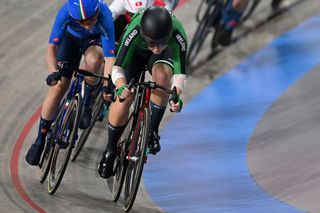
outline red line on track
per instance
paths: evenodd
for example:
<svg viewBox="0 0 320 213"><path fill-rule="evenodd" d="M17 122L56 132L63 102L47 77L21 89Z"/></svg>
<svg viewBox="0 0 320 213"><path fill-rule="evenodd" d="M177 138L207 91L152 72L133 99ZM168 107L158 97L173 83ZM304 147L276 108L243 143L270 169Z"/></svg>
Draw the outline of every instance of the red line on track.
<svg viewBox="0 0 320 213"><path fill-rule="evenodd" d="M16 142L12 152L11 155L10 164L10 168L11 178L14 185L17 191L20 195L32 208L38 212L43 213L47 212L43 209L32 200L27 193L23 187L20 180L19 175L19 166L18 168L20 154L22 149L23 144L30 130L34 124L39 118L41 111L41 107L39 107L35 113L32 116L21 132Z"/></svg>

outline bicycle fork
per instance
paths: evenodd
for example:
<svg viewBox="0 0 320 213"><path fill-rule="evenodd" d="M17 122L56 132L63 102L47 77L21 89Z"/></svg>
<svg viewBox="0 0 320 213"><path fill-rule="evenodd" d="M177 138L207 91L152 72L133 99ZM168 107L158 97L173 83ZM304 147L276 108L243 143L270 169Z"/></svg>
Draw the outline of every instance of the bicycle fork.
<svg viewBox="0 0 320 213"><path fill-rule="evenodd" d="M141 138L141 129L142 119L144 115L144 109L147 107L149 107L149 102L151 95L151 89L147 88L145 91L144 97L144 101L141 108L139 110L139 115L136 122L135 123L136 125L133 132L131 132L132 138L131 136L131 141L129 151L127 157L126 155L126 159L130 161L137 162L139 159L140 158L135 155L140 152L140 145L139 147L137 143L140 136ZM146 154L145 157L145 164L147 161L147 156ZM147 147L146 152L147 155L149 152L149 150ZM135 148L135 146L137 146L137 150L136 151ZM135 151L135 153L133 153L134 149Z"/></svg>

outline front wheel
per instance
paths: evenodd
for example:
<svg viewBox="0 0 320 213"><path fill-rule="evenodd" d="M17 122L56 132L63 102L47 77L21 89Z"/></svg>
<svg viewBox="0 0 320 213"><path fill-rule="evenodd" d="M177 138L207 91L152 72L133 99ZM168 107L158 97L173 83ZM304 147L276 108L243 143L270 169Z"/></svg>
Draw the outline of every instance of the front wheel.
<svg viewBox="0 0 320 213"><path fill-rule="evenodd" d="M48 190L49 194L54 194L58 188L60 184L68 164L69 160L75 141L77 138L77 132L79 123L81 108L82 99L80 94L76 94L67 107L67 110L63 113L61 121L58 123L57 136L54 142L54 149L52 158L51 163L49 178L48 185Z"/></svg>
<svg viewBox="0 0 320 213"><path fill-rule="evenodd" d="M54 146L53 138L50 138L46 140L44 151L40 161L40 183L44 183L44 182L46 179L49 172L52 158L53 154Z"/></svg>
<svg viewBox="0 0 320 213"><path fill-rule="evenodd" d="M126 172L127 164L127 158L126 160L127 152L127 148L128 144L130 144L132 133L132 129L134 128L133 123L133 118L132 114L133 112L133 108L131 105L130 110L130 114L129 119L127 122L126 127L121 136L117 144L117 153L114 165L113 173L115 174L113 176L107 179L107 182L112 194L112 198L114 202L117 202L120 196L122 189Z"/></svg>
<svg viewBox="0 0 320 213"><path fill-rule="evenodd" d="M139 112L137 119L135 119L134 131L133 132L127 156L126 157L128 161L125 178L124 203L124 210L129 212L134 203L138 190L143 170L144 164L146 160L146 156L148 141L148 137L150 122L150 110L148 107Z"/></svg>

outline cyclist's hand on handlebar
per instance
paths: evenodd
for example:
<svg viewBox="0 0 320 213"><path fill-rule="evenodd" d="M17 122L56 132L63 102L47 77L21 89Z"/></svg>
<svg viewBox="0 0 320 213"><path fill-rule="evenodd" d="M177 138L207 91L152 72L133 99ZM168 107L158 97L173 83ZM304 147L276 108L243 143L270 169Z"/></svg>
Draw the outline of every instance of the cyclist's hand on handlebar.
<svg viewBox="0 0 320 213"><path fill-rule="evenodd" d="M175 100L171 97L169 101L170 109L171 112L179 112L181 111L183 106L183 102L178 95L178 100Z"/></svg>
<svg viewBox="0 0 320 213"><path fill-rule="evenodd" d="M116 92L117 96L121 99L119 100L123 100L127 98L134 92L132 88L131 91L128 87L128 85L123 85L117 89Z"/></svg>
<svg viewBox="0 0 320 213"><path fill-rule="evenodd" d="M61 77L61 73L58 71L56 71L51 73L47 76L46 81L47 85L50 86L54 86L60 81Z"/></svg>
<svg viewBox="0 0 320 213"><path fill-rule="evenodd" d="M106 101L111 101L112 99L111 88L112 87L108 85L104 85L102 88L103 95L103 99Z"/></svg>
<svg viewBox="0 0 320 213"><path fill-rule="evenodd" d="M113 84L111 79L111 75L109 73L108 78L108 80L104 80L104 82L102 88L102 93L104 101L114 101L115 98L114 93L114 88L115 88L114 84Z"/></svg>

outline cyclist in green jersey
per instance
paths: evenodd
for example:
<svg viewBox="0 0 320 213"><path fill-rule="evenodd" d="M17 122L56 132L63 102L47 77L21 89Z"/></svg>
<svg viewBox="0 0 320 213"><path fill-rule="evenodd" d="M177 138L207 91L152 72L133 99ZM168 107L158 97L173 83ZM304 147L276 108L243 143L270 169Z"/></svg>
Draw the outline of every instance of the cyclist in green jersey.
<svg viewBox="0 0 320 213"><path fill-rule="evenodd" d="M187 41L186 34L180 21L163 7L157 6L153 6L146 9L141 10L135 14L125 30L115 63L112 70L112 80L116 87L118 96L126 101L122 102L117 100L111 105L109 113L108 143L99 165L98 172L102 178L107 178L111 176L114 162L116 154L117 142L123 131L126 123L130 105L134 97L126 84L133 78L138 81L139 74L143 71L146 66L152 76L152 80L165 87L176 86L178 94L181 95L186 83L186 63ZM150 106L151 110L151 122L149 136L149 148L151 154L155 154L160 151L160 147L158 131L159 126L169 100L170 109L175 112L180 112L183 105L181 98L175 105L170 99L169 95L163 91L155 89L152 93Z"/></svg>

